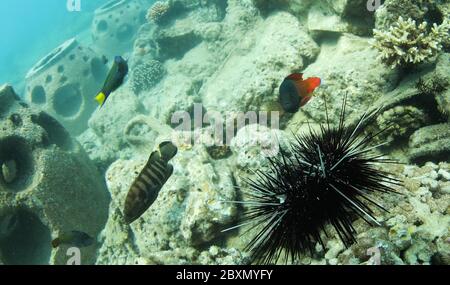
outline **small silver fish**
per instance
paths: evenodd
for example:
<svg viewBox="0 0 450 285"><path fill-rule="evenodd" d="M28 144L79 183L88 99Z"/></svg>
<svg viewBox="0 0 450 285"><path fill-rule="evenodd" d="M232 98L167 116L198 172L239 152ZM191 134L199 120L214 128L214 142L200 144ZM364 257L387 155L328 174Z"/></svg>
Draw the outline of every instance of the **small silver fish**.
<svg viewBox="0 0 450 285"><path fill-rule="evenodd" d="M171 175L173 171L173 166L167 162L176 155L177 149L175 145L170 142L164 142L159 145L159 150L152 152L146 164L129 189L125 202L124 211L124 215L125 223L130 224L141 216L155 201L162 187Z"/></svg>

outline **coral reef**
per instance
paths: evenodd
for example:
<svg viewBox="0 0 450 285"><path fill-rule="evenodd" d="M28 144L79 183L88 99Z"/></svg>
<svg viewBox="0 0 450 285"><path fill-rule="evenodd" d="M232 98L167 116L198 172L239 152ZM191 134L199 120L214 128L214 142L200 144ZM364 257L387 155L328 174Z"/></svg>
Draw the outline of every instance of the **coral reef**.
<svg viewBox="0 0 450 285"><path fill-rule="evenodd" d="M108 100L105 105L108 108L99 108L93 113L88 123L89 129L77 137L99 169L105 169L111 162L121 157L131 157L130 149L125 137L123 135L124 129L128 122L135 116L145 111L143 106L136 96L129 89L121 88L114 93Z"/></svg>
<svg viewBox="0 0 450 285"><path fill-rule="evenodd" d="M74 38L67 41L55 49L43 58L31 68L26 77L26 92L25 96L26 100L46 111L60 121L72 134L76 135L84 131L87 127L87 122L92 113L97 106L92 97L102 86L107 71L107 67L102 59L90 48L84 47Z"/></svg>
<svg viewBox="0 0 450 285"><path fill-rule="evenodd" d="M127 20L132 27L131 38L123 41L130 48L132 38L136 38L129 62L131 71L128 81L110 97L104 107L94 112L85 131L77 137L93 162L105 176L112 200L106 226L100 236L97 264L243 264L250 261L244 248L252 236L220 231L235 224L243 209L227 201L245 198L238 187L244 187L245 178L254 178L254 171L268 169L267 157L278 143L284 145L292 133L308 132L326 119L322 104L327 103L329 120L336 123L344 94L348 96L347 113L351 122L365 112L380 109L380 114L371 130L376 131L393 124L378 143L389 143L379 153L425 166L392 165L389 170L404 180L406 186L397 188L405 197L385 197L391 213L375 213L383 222L383 226L370 228L360 219L355 221L358 243L346 249L334 235L325 239L328 251L317 246L312 257L300 256L293 264L448 264L449 257L448 228L450 180L448 163L433 164L428 161L448 160L448 115L450 110L448 42L447 29L448 10L442 1L426 0L417 1L387 0L375 13L366 11L366 0L314 1L310 0L274 1L240 0L172 0L158 2L147 11L140 6L139 12L119 19ZM206 119L200 127L189 121L190 130L176 130L180 122L176 112L181 111L195 119L207 113L225 115L225 123L234 120L240 111L281 111L277 106L278 88L284 77L293 72L303 72L306 77L317 76L323 79L312 100L293 116L280 112L280 131L254 124L235 130L235 136L228 145L214 145L212 124ZM157 200L141 218L129 226L122 222L122 210L126 192L150 153L162 138L170 136L180 149L174 160L174 173L163 187ZM102 41L115 48L115 20L123 7L122 1L112 1L95 17L92 32L98 38L94 41L102 50ZM20 176L20 166L9 159L0 160L1 177L13 184ZM378 58L381 54L373 45L380 45L382 61L392 67L409 65L413 63L432 62L409 74L383 66ZM27 121L11 113L8 124L19 126ZM0 221L14 218L6 208L0 215ZM133 17L144 18L146 12L148 21L139 27ZM367 38L376 26L375 41L372 45ZM94 30L105 27L102 19L107 22L108 32L101 33ZM9 108L0 103L0 113Z"/></svg>
<svg viewBox="0 0 450 285"><path fill-rule="evenodd" d="M376 122L378 131L386 129L388 130L379 136L377 143L383 143L388 145L393 143L396 139L408 137L416 130L423 126L427 125L430 120L426 112L416 107L412 106L407 106L402 105L387 110L377 117Z"/></svg>
<svg viewBox="0 0 450 285"><path fill-rule="evenodd" d="M383 67L377 59L377 52L371 47L366 38L361 37L349 34L345 34L336 39L332 38L322 43L320 53L316 60L303 70L306 77L315 76L319 75L322 81L321 85L315 92L315 99L308 102L307 108L302 108L302 112L298 112L288 123L288 128L295 131L299 128L304 128L308 129L307 121L319 123L325 121L325 114L322 110L325 99L327 104L331 120L336 122L342 102L343 95L347 94L349 107L347 110L349 118L366 110L368 106L372 106L383 94L392 90L397 82L398 78L398 74L394 71ZM395 98L392 95L387 98Z"/></svg>
<svg viewBox="0 0 450 285"><path fill-rule="evenodd" d="M166 71L163 65L158 61L154 60L150 60L139 64L133 67L130 77L130 86L133 91L137 94L142 92L148 90L158 83L165 75Z"/></svg>
<svg viewBox="0 0 450 285"><path fill-rule="evenodd" d="M318 46L304 30L304 28L294 16L285 12L278 12L271 15L252 32L247 33L245 39L229 55L222 65L201 88L200 92L206 109L225 110L231 111L258 110L260 106L266 102L277 100L277 88L282 79L293 70L301 69L316 57L319 51ZM247 80L242 80L242 74L246 75ZM227 94L226 98L218 94Z"/></svg>
<svg viewBox="0 0 450 285"><path fill-rule="evenodd" d="M443 123L440 124L424 127L418 130L411 135L409 142L411 160L415 162L423 162L433 160L444 161L448 161L450 158L450 123Z"/></svg>
<svg viewBox="0 0 450 285"><path fill-rule="evenodd" d="M86 232L95 237L104 227L108 213L109 196L101 177L81 147L56 120L43 111L27 107L18 97L10 86L0 86L1 123L2 127L0 134L0 163L2 167L0 178L0 221L7 219L8 229L0 229L0 254L1 262L7 264L66 264L68 258L66 254L67 246L51 249L51 239L62 231L79 230ZM82 264L91 264L95 262L97 249L99 244L81 249Z"/></svg>
<svg viewBox="0 0 450 285"><path fill-rule="evenodd" d="M450 66L448 63L450 60L450 53L443 53L437 60L435 73L431 82L432 83L427 86L431 87L432 92L436 99L438 106L438 111L440 111L443 116L450 120Z"/></svg>
<svg viewBox="0 0 450 285"><path fill-rule="evenodd" d="M435 24L440 25L444 19L447 19L450 11L448 1L422 0L418 1L400 0L386 0L375 12L375 28L381 30L386 30L391 26L395 24L400 16L404 18L410 18L418 22L426 21L431 25Z"/></svg>
<svg viewBox="0 0 450 285"><path fill-rule="evenodd" d="M437 54L441 51L444 38L448 37L450 26L449 22L445 21L440 25L434 24L429 32L427 22L423 22L417 26L415 21L410 18L405 20L400 16L395 24L390 27L388 31L374 30L374 39L373 46L380 51L380 58L383 63L393 68L400 66L414 65L434 59Z"/></svg>
<svg viewBox="0 0 450 285"><path fill-rule="evenodd" d="M148 21L151 21L155 23L160 23L168 13L171 7L169 1L156 1L151 7L148 11L146 17Z"/></svg>
<svg viewBox="0 0 450 285"><path fill-rule="evenodd" d="M450 196L441 190L448 186L448 179L441 174L448 172L449 164L445 163L436 164L428 163L424 167L410 166L393 166L392 170L404 178L405 190L401 192L406 196L400 200L393 198L389 203L390 213L384 213L385 226L363 230L364 224L360 221L355 227L358 232L357 243L345 250L340 243L335 242L334 239L329 240L327 245L331 248L326 252L317 251L317 257L313 258L306 257L299 260L298 264L372 264L374 252L379 255L381 265L410 264L444 264L450 253L450 247L446 241L450 234L448 226L450 219L448 215L450 200ZM435 185L430 186L429 181L433 181Z"/></svg>
<svg viewBox="0 0 450 285"><path fill-rule="evenodd" d="M184 263L178 259L187 259L187 263L196 263L194 257L185 254L186 248L191 247L198 249L210 243L221 236L220 230L230 223L235 214L236 206L221 201L235 200L235 191L231 172L226 163L214 163L203 146L199 145L189 150L180 149L179 153L173 158L174 172L162 189L157 199L150 209L138 220L129 227L121 223L123 203L127 190L145 162L144 156L131 160L118 160L111 165L106 174L106 181L112 197L112 202L110 208L110 217L103 234L104 240L97 263L109 263L113 258L116 262L133 263L139 257L143 259L152 260L156 259L155 263L172 264L179 264ZM166 252L156 256L173 256L170 258L159 258L155 257L155 252ZM176 257L182 248L182 257Z"/></svg>
<svg viewBox="0 0 450 285"><path fill-rule="evenodd" d="M327 0L325 1L315 1L307 11L308 29L316 33L330 32L337 33L352 33L360 36L369 35L373 26L374 20L373 14L366 8L367 0L343 0L333 1Z"/></svg>

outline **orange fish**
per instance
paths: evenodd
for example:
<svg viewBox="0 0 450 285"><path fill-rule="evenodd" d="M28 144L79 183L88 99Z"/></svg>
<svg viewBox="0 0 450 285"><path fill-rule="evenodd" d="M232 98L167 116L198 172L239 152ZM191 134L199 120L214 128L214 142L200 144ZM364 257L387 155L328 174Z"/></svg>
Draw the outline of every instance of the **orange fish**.
<svg viewBox="0 0 450 285"><path fill-rule="evenodd" d="M306 79L303 79L303 73L293 73L285 78L280 86L279 91L279 99L280 103L285 111L290 113L294 113L298 111L300 107L304 106L308 101L312 98L313 92L321 83L321 79L317 77L310 77Z"/></svg>

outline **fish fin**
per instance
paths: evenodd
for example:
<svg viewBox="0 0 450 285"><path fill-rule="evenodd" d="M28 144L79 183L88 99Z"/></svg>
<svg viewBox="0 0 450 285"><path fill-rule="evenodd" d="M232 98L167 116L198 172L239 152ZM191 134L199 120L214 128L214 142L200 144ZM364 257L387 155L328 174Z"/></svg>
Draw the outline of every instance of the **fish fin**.
<svg viewBox="0 0 450 285"><path fill-rule="evenodd" d="M104 102L105 104L106 99L106 95L102 92L100 92L100 94L99 92L95 98L95 100L99 103L100 107L103 106Z"/></svg>
<svg viewBox="0 0 450 285"><path fill-rule="evenodd" d="M315 89L316 88L321 84L321 79L317 77L311 77L309 78L308 78L304 81L306 86L306 90L307 94L308 94L312 93Z"/></svg>
<svg viewBox="0 0 450 285"><path fill-rule="evenodd" d="M156 150L152 152L148 160L146 166L150 165L155 161L161 159L160 151Z"/></svg>
<svg viewBox="0 0 450 285"><path fill-rule="evenodd" d="M301 73L293 73L291 74L284 79L287 79L297 81L302 81L303 79L303 74Z"/></svg>
<svg viewBox="0 0 450 285"><path fill-rule="evenodd" d="M300 103L300 107L304 106L312 97L313 96L307 96L302 98Z"/></svg>
<svg viewBox="0 0 450 285"><path fill-rule="evenodd" d="M55 248L59 246L61 242L59 238L57 238L53 240L52 241L51 243L53 248Z"/></svg>

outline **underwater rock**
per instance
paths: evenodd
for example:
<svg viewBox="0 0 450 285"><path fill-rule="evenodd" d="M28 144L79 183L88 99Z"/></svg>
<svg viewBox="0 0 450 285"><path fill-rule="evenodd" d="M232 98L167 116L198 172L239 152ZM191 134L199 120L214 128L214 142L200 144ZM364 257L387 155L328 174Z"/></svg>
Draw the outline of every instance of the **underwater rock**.
<svg viewBox="0 0 450 285"><path fill-rule="evenodd" d="M78 142L79 142L87 154L98 170L101 174L105 173L110 164L114 162L117 158L117 151L111 147L107 144L103 143L101 138L97 136L93 129L89 128L77 137Z"/></svg>
<svg viewBox="0 0 450 285"><path fill-rule="evenodd" d="M256 23L251 31L247 32L240 42L235 45L217 71L204 84L199 92L202 97L202 101L207 110L218 110L237 111L258 110L260 106L269 101L276 101L278 96L278 87L283 79L294 70L300 70L316 57L319 51L319 47L305 31L305 29L293 15L285 12L276 12L263 21Z"/></svg>
<svg viewBox="0 0 450 285"><path fill-rule="evenodd" d="M51 240L61 231L82 230L94 237L101 231L105 224L108 213L109 196L101 177L81 147L57 121L45 112L29 107L19 100L11 87L5 85L0 88L0 105L9 107L2 110L2 121L14 114L20 117L23 127L17 128L13 125L2 122L3 127L0 133L0 162L3 174L0 180L0 221L5 221L11 214L18 220L7 223L8 234L0 241L1 262L5 264L66 264L68 257L66 253L67 247L52 249ZM98 245L95 245L81 249L81 264L94 264ZM11 173L13 165L10 161L15 161L15 179L5 177L5 164Z"/></svg>
<svg viewBox="0 0 450 285"><path fill-rule="evenodd" d="M148 34L145 35L140 31L135 44L138 42L138 52L146 50L152 54L154 58L163 61L172 58L181 59L183 55L202 41L202 33L205 28L204 25L221 21L225 15L226 1L219 1L207 1L203 3L200 1L175 1L157 2L149 9L148 16L150 22L157 22L156 27L150 28L151 26L147 27Z"/></svg>
<svg viewBox="0 0 450 285"><path fill-rule="evenodd" d="M133 91L137 94L141 93L143 91L147 91L159 82L165 75L166 71L163 65L158 61L154 60L150 60L136 65L132 68L130 78L130 86Z"/></svg>
<svg viewBox="0 0 450 285"><path fill-rule="evenodd" d="M370 34L374 21L373 13L366 8L367 0L346 0L328 1L315 1L311 8L308 11L308 30L316 32L326 32L349 33L362 36Z"/></svg>
<svg viewBox="0 0 450 285"><path fill-rule="evenodd" d="M108 99L108 100L103 107L96 110L89 120L88 125L100 142L99 148L93 146L91 141L82 140L82 144L91 144L91 153L98 152L103 153L102 156L110 158L114 157L116 161L120 157L127 156L127 152L129 152L127 141L123 134L125 127L132 118L138 114L142 114L145 110L142 104L137 97L126 85L116 91ZM110 154L105 153L110 151Z"/></svg>
<svg viewBox="0 0 450 285"><path fill-rule="evenodd" d="M208 250L202 251L198 257L198 264L213 265L246 265L249 263L249 259L247 255L241 251L237 249L233 248L221 248L217 246L211 246Z"/></svg>
<svg viewBox="0 0 450 285"><path fill-rule="evenodd" d="M412 134L409 141L409 145L410 151L409 150L410 159L415 162L422 162L435 160L440 161L448 161L450 158L450 123L444 123L440 124L424 127L418 130Z"/></svg>
<svg viewBox="0 0 450 285"><path fill-rule="evenodd" d="M192 19L186 17L186 19L177 21L175 25L167 29L157 29L154 35L154 39L158 46L159 53L157 58L163 61L168 59L173 58L179 59L183 57L185 53L197 45L201 42L200 36L196 33L195 29L195 25L192 25Z"/></svg>
<svg viewBox="0 0 450 285"><path fill-rule="evenodd" d="M101 51L104 54L110 56L114 56L122 54L132 48L135 34L139 28L145 21L145 1L139 0L112 0L95 10L94 17L92 24L91 31L93 42Z"/></svg>
<svg viewBox="0 0 450 285"><path fill-rule="evenodd" d="M287 0L274 0L270 1L262 0L252 0L253 5L265 16L269 15L275 11L283 10L284 11L294 12L293 14L297 14L296 12L300 13L302 10L306 12L308 7L312 1L304 0L295 0L291 1ZM301 5L301 8L297 7ZM293 10L292 7L296 7Z"/></svg>
<svg viewBox="0 0 450 285"><path fill-rule="evenodd" d="M347 104L352 108L346 108L346 115L351 122L353 116L358 119L362 113L385 93L395 88L398 78L397 72L387 69L378 63L376 51L370 45L368 39L348 34L344 34L337 39L331 38L323 42L321 46L321 51L316 61L309 65L303 72L305 77L318 76L322 79L322 84L315 91L315 95L302 110L293 117L288 126L294 130L301 128L307 128L306 121L325 122L326 116L323 107L325 98L331 122L337 122L342 102L342 98L347 94Z"/></svg>
<svg viewBox="0 0 450 285"><path fill-rule="evenodd" d="M397 140L403 138L407 138L414 132L420 128L427 125L430 121L430 119L425 111L413 106L403 105L389 109L385 111L377 117L376 122L377 128L376 126L377 131L387 130L378 137L376 143L386 143L384 144L389 145Z"/></svg>
<svg viewBox="0 0 450 285"><path fill-rule="evenodd" d="M427 163L422 168L414 165L395 165L389 166L389 171L404 181L404 186L398 189L402 194L401 196L387 197L382 205L390 212L377 211L380 221L384 221L383 226L370 228L362 222L356 221L355 226L358 232L357 242L349 248L337 254L337 264L374 264L374 252L379 252L380 265L397 264L435 264L432 262L443 262L448 255L450 247L444 241L448 239L450 232L450 217L446 211L450 204L450 195L443 193L435 196L428 187L428 180L430 179L438 183L439 187L448 181L435 174L441 170L446 171L450 168L449 163ZM323 260L319 256L314 258L312 263L319 263ZM327 264L331 261L326 256ZM372 253L367 252L370 248Z"/></svg>
<svg viewBox="0 0 450 285"><path fill-rule="evenodd" d="M404 18L410 18L418 22L427 21L431 26L435 23L439 26L442 22L447 17L450 10L449 2L443 1L426 0L424 1L396 0L386 0L375 12L375 29L385 30L397 22L398 18L401 16Z"/></svg>
<svg viewBox="0 0 450 285"><path fill-rule="evenodd" d="M149 256L138 258L136 264L149 265L225 265L244 265L248 263L248 260L242 252L234 248L223 248L216 246L211 246L209 250L199 251L193 248L179 248L172 250L161 251L147 254Z"/></svg>
<svg viewBox="0 0 450 285"><path fill-rule="evenodd" d="M129 248L133 248L133 252L140 252L139 256L145 259L150 259L155 252L166 251L176 251L177 248L200 247L222 236L221 230L234 219L236 208L234 204L221 202L236 199L234 186L231 172L225 162L215 161L210 158L204 146L195 144L192 149L187 150L179 147L179 151L172 161L174 172L161 190L154 204L137 220L128 227L122 221L122 211L126 193L132 182L142 168L148 155L130 160L118 160L111 165L106 174L107 185L112 197L112 202L110 206L110 217L103 234L104 240L97 263L107 263L117 258ZM120 259L125 262L131 262L131 258ZM160 262L170 263L171 259Z"/></svg>
<svg viewBox="0 0 450 285"><path fill-rule="evenodd" d="M234 154L234 158L233 158L236 168L244 170L255 170L267 165L267 158L278 155L281 146L285 146L287 142L286 136L282 130L273 129L257 124L252 124L239 129L236 135L231 141L230 147Z"/></svg>
<svg viewBox="0 0 450 285"><path fill-rule="evenodd" d="M55 49L43 58L31 68L26 77L26 92L25 97L27 101L39 107L57 119L74 135L79 134L87 128L87 121L96 107L93 97L101 87L105 79L107 68L104 61L91 49L81 46L74 38L67 41Z"/></svg>
<svg viewBox="0 0 450 285"><path fill-rule="evenodd" d="M438 57L436 65L435 75L432 76L436 81L430 83L434 84L434 88L440 89L438 93L432 94L436 96L436 101L438 105L438 109L444 117L445 116L450 121L450 63L449 65L450 59L450 53L444 53ZM438 86L435 85L438 84Z"/></svg>

